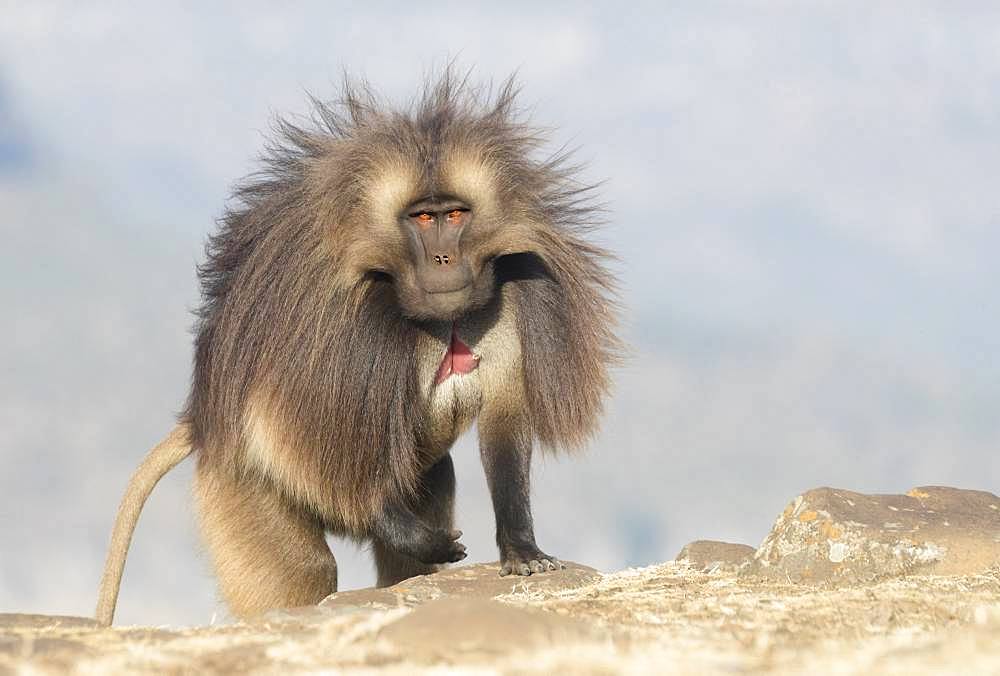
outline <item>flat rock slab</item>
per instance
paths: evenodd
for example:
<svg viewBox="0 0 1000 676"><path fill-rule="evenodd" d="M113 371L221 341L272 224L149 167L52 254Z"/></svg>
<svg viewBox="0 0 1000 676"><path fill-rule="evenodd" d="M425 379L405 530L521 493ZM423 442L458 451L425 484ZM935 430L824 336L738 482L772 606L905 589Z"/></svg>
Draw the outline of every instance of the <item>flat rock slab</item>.
<svg viewBox="0 0 1000 676"><path fill-rule="evenodd" d="M447 596L418 605L383 608L347 606L287 610L283 616L226 625L178 628L69 626L57 618L7 615L0 629L0 674L62 675L67 674L227 674L276 675L361 673L414 676L448 674L662 674L838 674L864 676L871 673L918 674L1000 674L1000 568L986 575L894 578L855 588L827 588L740 578L733 572L702 573L688 564L672 563L606 574L582 586L561 588L553 581L548 591L506 579L512 586L494 599ZM493 586L495 570L486 565L482 579ZM519 582L542 582L544 575Z"/></svg>
<svg viewBox="0 0 1000 676"><path fill-rule="evenodd" d="M709 540L697 540L685 545L676 556L675 560L689 564L702 571L711 572L719 570L734 570L750 563L755 553L755 548L748 545Z"/></svg>
<svg viewBox="0 0 1000 676"><path fill-rule="evenodd" d="M437 573L410 578L390 587L347 591L333 594L320 603L320 608L391 608L405 606L414 606L442 598L455 597L466 599L488 599L518 591L523 592L528 591L548 592L577 588L597 580L601 577L601 573L592 568L579 564L564 561L565 569L534 574L530 576L499 576L499 562L483 563L445 569Z"/></svg>
<svg viewBox="0 0 1000 676"><path fill-rule="evenodd" d="M96 627L100 626L98 622L92 618L73 616L30 614L10 613L0 613L0 630L12 628L41 629Z"/></svg>
<svg viewBox="0 0 1000 676"><path fill-rule="evenodd" d="M401 654L412 660L431 662L461 654L481 657L520 651L529 651L586 641L595 637L595 632L585 624L564 615L477 598L442 598L423 605L381 630L379 637L386 640Z"/></svg>
<svg viewBox="0 0 1000 676"><path fill-rule="evenodd" d="M903 495L869 495L829 488L813 489L797 497L778 518L743 575L799 583L857 584L908 574L949 575L978 575L1000 565L1000 499L992 493L943 487L928 486L916 488Z"/></svg>

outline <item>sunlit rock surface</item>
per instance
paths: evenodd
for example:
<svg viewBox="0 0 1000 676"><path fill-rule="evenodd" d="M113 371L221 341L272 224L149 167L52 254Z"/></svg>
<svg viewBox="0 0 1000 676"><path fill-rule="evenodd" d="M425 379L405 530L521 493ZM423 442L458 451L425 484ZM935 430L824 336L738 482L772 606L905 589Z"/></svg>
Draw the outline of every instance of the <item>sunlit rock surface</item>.
<svg viewBox="0 0 1000 676"><path fill-rule="evenodd" d="M930 486L915 488L904 495L868 495L830 488L813 489L795 498L778 518L772 530L756 553L747 574L778 580L809 584L855 584L907 574L963 575L983 573L1000 564L1000 498L989 492Z"/></svg>
<svg viewBox="0 0 1000 676"><path fill-rule="evenodd" d="M737 570L749 565L755 553L754 547L747 545L708 540L698 540L687 544L680 551L675 558L678 562L685 562L705 572L713 572L719 570Z"/></svg>
<svg viewBox="0 0 1000 676"><path fill-rule="evenodd" d="M1000 572L995 558L997 498L988 493L924 487L903 496L868 496L830 489L808 491L791 503L755 554L748 546L700 540L685 547L677 562L604 574L573 563L565 570L526 577L499 577L497 563L466 566L404 581L395 587L342 592L313 607L275 611L249 622L219 626L178 628L124 627L102 629L86 618L0 614L0 674L219 673L283 674L331 672L413 674L458 671L462 673L815 673L870 674L1000 673ZM840 543L869 552L884 547L939 548L941 556L892 559L848 550L838 562L830 560L831 544Z"/></svg>

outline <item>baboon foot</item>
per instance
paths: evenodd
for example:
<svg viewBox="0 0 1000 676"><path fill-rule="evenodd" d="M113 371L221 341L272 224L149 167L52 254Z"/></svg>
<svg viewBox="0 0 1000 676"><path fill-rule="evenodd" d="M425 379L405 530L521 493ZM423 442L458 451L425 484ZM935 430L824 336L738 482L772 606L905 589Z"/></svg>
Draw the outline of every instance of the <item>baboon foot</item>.
<svg viewBox="0 0 1000 676"><path fill-rule="evenodd" d="M564 564L556 558L541 551L534 544L523 546L510 546L502 554L499 576L515 575L528 576L533 574L566 568Z"/></svg>

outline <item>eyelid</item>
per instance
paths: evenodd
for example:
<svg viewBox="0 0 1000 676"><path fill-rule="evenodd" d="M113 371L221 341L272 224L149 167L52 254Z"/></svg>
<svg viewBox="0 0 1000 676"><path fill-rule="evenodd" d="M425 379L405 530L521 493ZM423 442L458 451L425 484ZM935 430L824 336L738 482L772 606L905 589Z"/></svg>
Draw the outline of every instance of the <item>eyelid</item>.
<svg viewBox="0 0 1000 676"><path fill-rule="evenodd" d="M461 215L469 213L472 209L464 207L455 207L438 213L442 216L450 218L456 217L461 217ZM434 213L427 211L420 211L418 212L412 212L408 214L408 218L415 220L425 220L423 221L433 220L439 217Z"/></svg>

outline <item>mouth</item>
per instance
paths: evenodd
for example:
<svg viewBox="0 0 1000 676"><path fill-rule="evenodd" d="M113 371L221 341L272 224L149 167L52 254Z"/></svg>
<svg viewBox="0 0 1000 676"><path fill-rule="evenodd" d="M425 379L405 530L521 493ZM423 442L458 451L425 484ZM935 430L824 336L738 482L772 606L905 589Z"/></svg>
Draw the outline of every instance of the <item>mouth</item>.
<svg viewBox="0 0 1000 676"><path fill-rule="evenodd" d="M455 289L429 290L419 286L423 296L418 302L423 315L429 317L447 321L454 321L470 309L473 287L470 283Z"/></svg>
<svg viewBox="0 0 1000 676"><path fill-rule="evenodd" d="M467 291L471 285L470 283L464 283L454 288L446 289L429 289L423 286L420 287L424 293L437 298L448 298L449 296L463 293Z"/></svg>
<svg viewBox="0 0 1000 676"><path fill-rule="evenodd" d="M452 326L450 342L439 366L435 378L435 385L440 385L453 375L462 375L470 373L478 367L480 359L480 355L475 355L467 345L458 338L454 324Z"/></svg>

